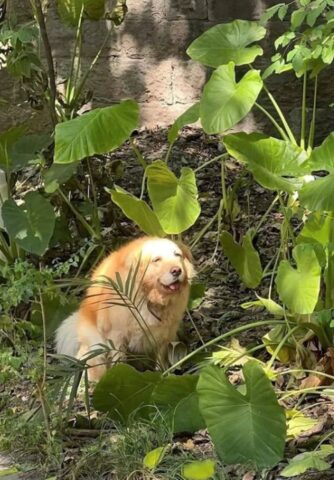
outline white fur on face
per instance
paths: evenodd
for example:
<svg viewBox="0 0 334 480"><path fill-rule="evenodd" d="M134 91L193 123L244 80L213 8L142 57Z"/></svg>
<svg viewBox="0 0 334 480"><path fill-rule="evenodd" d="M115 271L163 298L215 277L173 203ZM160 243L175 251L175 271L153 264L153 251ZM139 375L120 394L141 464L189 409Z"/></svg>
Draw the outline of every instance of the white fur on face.
<svg viewBox="0 0 334 480"><path fill-rule="evenodd" d="M187 275L184 256L182 251L178 245L169 239L162 239L158 238L148 240L144 245L142 249L142 254L145 264L147 261L147 270L146 274L149 276L156 275L158 280L163 286L168 287L172 291L177 291L180 284L186 279ZM172 269L180 269L180 274L176 276L172 274Z"/></svg>

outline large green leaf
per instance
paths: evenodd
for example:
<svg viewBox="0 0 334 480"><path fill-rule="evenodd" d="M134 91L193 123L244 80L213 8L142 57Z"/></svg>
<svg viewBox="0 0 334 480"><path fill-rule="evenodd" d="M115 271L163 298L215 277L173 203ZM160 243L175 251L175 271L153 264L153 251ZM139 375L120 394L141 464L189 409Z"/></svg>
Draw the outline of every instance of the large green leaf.
<svg viewBox="0 0 334 480"><path fill-rule="evenodd" d="M235 74L235 66L231 61L228 65L224 65L215 70L204 88L200 104L200 115L202 126L206 133L211 134L221 133L232 127L245 117L254 105L263 85L260 72L256 70L248 71L240 81L236 83Z"/></svg>
<svg viewBox="0 0 334 480"><path fill-rule="evenodd" d="M170 128L168 132L168 142L172 144L176 141L180 129L187 125L197 122L199 118L199 110L200 104L196 103L190 107L183 113L178 117Z"/></svg>
<svg viewBox="0 0 334 480"><path fill-rule="evenodd" d="M309 164L310 170L314 171L321 170L326 170L330 172L330 173L334 173L334 132L332 132L323 142L321 145L313 149L310 156L309 160Z"/></svg>
<svg viewBox="0 0 334 480"><path fill-rule="evenodd" d="M262 268L259 255L252 243L252 232L248 231L243 238L242 244L240 245L235 242L231 234L224 230L221 236L221 240L223 251L230 261L247 287L252 288L256 288L259 284L262 278Z"/></svg>
<svg viewBox="0 0 334 480"><path fill-rule="evenodd" d="M268 378L257 362L249 360L243 368L243 372L247 390L245 395L241 394L228 380L223 370L218 367L210 366L202 370L197 387L199 399L200 410L204 418L218 455L227 464L252 464L258 469L272 467L278 463L283 457L286 428L286 421L283 408L279 406L275 393Z"/></svg>
<svg viewBox="0 0 334 480"><path fill-rule="evenodd" d="M184 375L180 376L172 375L163 379L156 386L152 394L152 400L165 415L168 420L172 425L174 432L194 432L205 427L205 423L202 416L199 411L198 398L196 391L196 387L198 380L198 376L194 375Z"/></svg>
<svg viewBox="0 0 334 480"><path fill-rule="evenodd" d="M178 234L186 230L195 223L200 213L200 206L197 197L197 190L195 174L191 168L184 166L178 179L163 161L156 161L147 167L146 171L149 196L153 205L154 210L163 229L168 234Z"/></svg>
<svg viewBox="0 0 334 480"><path fill-rule="evenodd" d="M57 4L58 10L59 15L64 22L74 27L77 26L82 8L84 9L84 15L90 19L95 20L99 20L103 16L105 9L105 0L57 0Z"/></svg>
<svg viewBox="0 0 334 480"><path fill-rule="evenodd" d="M129 365L123 364L118 364L107 371L96 386L93 396L93 400L94 408L100 411L108 413L110 417L116 420L126 422L131 414L135 413L142 418L147 416L151 410L148 406L152 405L151 398L152 393L155 386L161 379L161 374L158 372L139 372Z"/></svg>
<svg viewBox="0 0 334 480"><path fill-rule="evenodd" d="M152 235L162 237L166 236L155 213L143 199L142 201L121 188L115 185L115 190L111 190L111 197L113 202L120 207L125 215L134 222L148 235Z"/></svg>
<svg viewBox="0 0 334 480"><path fill-rule="evenodd" d="M302 188L299 193L299 198L302 205L306 208L312 211L330 211L334 210L334 173L325 177L305 184Z"/></svg>
<svg viewBox="0 0 334 480"><path fill-rule="evenodd" d="M54 230L55 220L55 216L53 208L48 201L36 192L29 192L24 198L24 203L18 206L12 198L5 201L2 207L2 214L5 227L10 237L21 247L27 251L41 256L46 250Z"/></svg>
<svg viewBox="0 0 334 480"><path fill-rule="evenodd" d="M246 163L248 168L253 174L258 183L266 188L274 190L280 190L292 193L297 190L303 185L303 181L295 177L301 176L308 172L306 164L307 155L304 150L288 141L279 140L275 138L256 133L249 134L242 133L231 134L224 137L224 143L228 153L241 162Z"/></svg>
<svg viewBox="0 0 334 480"><path fill-rule="evenodd" d="M313 245L309 244L300 244L294 248L292 254L296 264L296 268L290 265L289 261L285 260L280 262L276 279L277 288L280 298L294 313L303 314L309 314L313 312L317 302L320 288L321 272L321 268L315 251Z"/></svg>
<svg viewBox="0 0 334 480"><path fill-rule="evenodd" d="M263 53L262 48L256 45L248 46L262 39L266 33L266 29L261 26L256 22L241 20L234 20L234 22L217 25L209 29L191 43L187 50L189 57L207 66L215 67L232 62L236 65L243 65L252 63L257 56Z"/></svg>
<svg viewBox="0 0 334 480"><path fill-rule="evenodd" d="M135 101L127 100L119 104L109 107L95 109L88 113L69 121L58 124L55 131L55 163L71 163L96 154L100 154L112 151L124 143L130 136L132 132L138 125L139 113L138 105Z"/></svg>

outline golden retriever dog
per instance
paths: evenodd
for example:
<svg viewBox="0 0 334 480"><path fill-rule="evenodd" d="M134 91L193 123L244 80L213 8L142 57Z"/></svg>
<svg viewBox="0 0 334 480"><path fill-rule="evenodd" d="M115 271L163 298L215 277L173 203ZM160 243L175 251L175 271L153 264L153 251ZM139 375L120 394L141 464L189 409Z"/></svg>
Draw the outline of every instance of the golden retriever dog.
<svg viewBox="0 0 334 480"><path fill-rule="evenodd" d="M169 343L176 339L177 331L186 309L188 301L191 281L194 275L194 269L190 252L187 247L164 238L152 237L142 237L126 244L103 260L92 275L92 282L78 310L62 323L56 333L57 353L64 354L81 358L106 345L111 345L111 352L108 356L112 363L126 358L126 354L147 356L162 365L166 364ZM89 379L97 382L107 369L107 360L105 355L97 355L87 360L89 367ZM112 288L115 283L123 285L123 290L128 290L127 298L132 296L131 301L120 295L118 288Z"/></svg>

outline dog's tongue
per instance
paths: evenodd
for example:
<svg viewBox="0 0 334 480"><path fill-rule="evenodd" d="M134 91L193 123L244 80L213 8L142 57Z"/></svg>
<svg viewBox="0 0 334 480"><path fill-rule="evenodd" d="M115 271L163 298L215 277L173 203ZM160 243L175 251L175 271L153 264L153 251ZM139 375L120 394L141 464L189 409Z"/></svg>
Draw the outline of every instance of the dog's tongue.
<svg viewBox="0 0 334 480"><path fill-rule="evenodd" d="M168 288L173 291L175 291L179 290L180 286L180 284L177 280L177 282L170 284Z"/></svg>

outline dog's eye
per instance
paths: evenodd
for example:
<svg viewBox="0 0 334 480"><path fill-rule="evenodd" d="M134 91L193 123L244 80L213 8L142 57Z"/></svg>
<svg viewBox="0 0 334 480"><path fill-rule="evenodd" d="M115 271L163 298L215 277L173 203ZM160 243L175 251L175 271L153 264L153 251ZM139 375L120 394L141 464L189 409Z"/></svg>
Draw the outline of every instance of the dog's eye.
<svg viewBox="0 0 334 480"><path fill-rule="evenodd" d="M174 254L177 258L178 257L182 258L182 254L178 252L174 252Z"/></svg>
<svg viewBox="0 0 334 480"><path fill-rule="evenodd" d="M152 260L153 263L155 263L161 260L161 257L154 257Z"/></svg>

